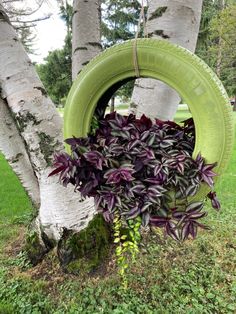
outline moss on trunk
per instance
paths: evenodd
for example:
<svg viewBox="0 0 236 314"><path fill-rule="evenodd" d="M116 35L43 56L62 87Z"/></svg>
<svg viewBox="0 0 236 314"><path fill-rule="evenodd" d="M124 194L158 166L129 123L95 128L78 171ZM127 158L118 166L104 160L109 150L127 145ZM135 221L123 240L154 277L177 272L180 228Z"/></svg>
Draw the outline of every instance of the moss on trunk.
<svg viewBox="0 0 236 314"><path fill-rule="evenodd" d="M39 232L31 230L33 231L28 232L26 236L26 241L24 247L24 251L25 251L30 262L33 266L35 266L42 261L47 253L56 245L55 241L50 241L44 233L39 234L37 233Z"/></svg>
<svg viewBox="0 0 236 314"><path fill-rule="evenodd" d="M111 231L111 227L106 223L101 215L96 215L90 222L86 228L76 233L71 230L65 229L60 240L58 242L50 240L42 230L36 229L34 225L30 227L30 231L27 233L24 248L30 262L34 266L41 262L45 257L46 254L55 247L57 248L57 254L61 267L65 272L77 275L81 272L84 273L89 273L95 271L100 266L101 266L108 255L110 251L112 234Z"/></svg>
<svg viewBox="0 0 236 314"><path fill-rule="evenodd" d="M101 215L96 215L86 228L78 233L75 233L69 230L64 230L64 234L58 244L57 250L59 259L62 267L64 271L69 273L76 274L81 272L85 272L89 273L95 270L103 263L105 258L108 256L111 240L111 231L109 225L106 223Z"/></svg>

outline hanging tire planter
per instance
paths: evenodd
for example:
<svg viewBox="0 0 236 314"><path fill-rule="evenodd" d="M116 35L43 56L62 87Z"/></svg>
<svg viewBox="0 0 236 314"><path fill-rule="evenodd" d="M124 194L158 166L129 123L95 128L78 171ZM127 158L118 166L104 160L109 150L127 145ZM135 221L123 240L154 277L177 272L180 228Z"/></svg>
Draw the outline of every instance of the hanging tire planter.
<svg viewBox="0 0 236 314"><path fill-rule="evenodd" d="M196 135L195 148L193 154L193 159L200 152L208 163L218 162L214 171L219 175L223 173L229 161L232 150L233 142L233 124L231 111L232 111L228 98L223 86L218 78L206 64L194 54L183 48L163 40L147 39L138 39L136 43L137 47L137 56L139 71L141 77L152 78L165 82L179 93L186 101L189 106L194 120ZM85 137L90 129L91 120L96 108L106 105L114 92L127 81L135 79L134 58L133 48L134 42L133 40L116 45L105 51L92 60L81 72L73 84L68 97L65 109L64 124L64 138L77 137ZM203 200L210 190L206 184L202 184L201 188L191 201Z"/></svg>

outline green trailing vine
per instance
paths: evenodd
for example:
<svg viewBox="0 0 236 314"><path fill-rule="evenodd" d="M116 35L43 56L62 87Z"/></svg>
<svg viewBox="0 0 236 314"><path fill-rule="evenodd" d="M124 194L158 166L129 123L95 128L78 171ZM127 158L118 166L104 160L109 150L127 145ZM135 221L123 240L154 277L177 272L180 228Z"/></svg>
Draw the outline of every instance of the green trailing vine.
<svg viewBox="0 0 236 314"><path fill-rule="evenodd" d="M113 222L114 226L114 242L117 246L115 252L117 260L117 264L119 269L118 272L121 277L122 284L123 288L127 289L128 283L127 279L126 272L129 266L129 256L130 254L133 262L134 262L137 254L139 251L138 245L141 239L140 230L142 220L139 216L135 219L128 221L128 234L122 234L122 222L120 214L116 210L115 215Z"/></svg>
<svg viewBox="0 0 236 314"><path fill-rule="evenodd" d="M130 239L128 242L127 240L128 244L129 251L132 257L132 260L135 261L136 256L139 251L138 245L141 239L140 230L142 220L140 216L139 216L134 219L130 220L127 221L129 228L129 235Z"/></svg>

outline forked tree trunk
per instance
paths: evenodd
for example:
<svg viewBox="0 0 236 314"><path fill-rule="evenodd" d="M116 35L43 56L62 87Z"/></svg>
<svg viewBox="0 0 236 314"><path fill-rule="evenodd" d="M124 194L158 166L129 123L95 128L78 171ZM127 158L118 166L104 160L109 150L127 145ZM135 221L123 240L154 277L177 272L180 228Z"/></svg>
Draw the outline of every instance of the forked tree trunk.
<svg viewBox="0 0 236 314"><path fill-rule="evenodd" d="M60 263L68 271L77 273L82 268L84 259L90 260L90 270L97 266L108 252L110 231L103 219L98 215L93 219L95 212L93 198L82 202L79 195L75 193L73 188L64 188L58 182L58 178L54 177L48 178L48 174L52 171L51 163L54 152L63 150L62 127L62 120L52 102L48 96L36 72L6 15L0 0L0 69L1 113L5 115L1 118L0 129L0 146L7 159L14 164L13 169L20 178L24 186L27 190L34 203L39 205L38 216L31 225L31 232L27 235L25 248L33 264L39 262L50 249L56 245ZM7 141L11 141L11 146Z"/></svg>
<svg viewBox="0 0 236 314"><path fill-rule="evenodd" d="M202 3L202 0L151 0L149 4L147 20L147 27L148 37L163 39L179 45L188 49L193 52L195 51L200 23ZM144 113L151 117L157 117L164 120L173 119L175 113L180 99L179 95L172 89L164 83L151 79L136 79L135 87L133 92L131 106L130 110L137 115Z"/></svg>
<svg viewBox="0 0 236 314"><path fill-rule="evenodd" d="M72 45L72 79L74 80L84 65L85 65L94 57L100 52L102 48L101 43L101 32L100 28L101 14L101 0L92 0L88 1L82 0L73 0L73 8L72 31L73 36Z"/></svg>
<svg viewBox="0 0 236 314"><path fill-rule="evenodd" d="M35 196L36 200L32 199L36 203L40 203L39 211L39 216L40 228L46 234L48 238L58 240L63 232L64 228L78 231L85 227L94 215L94 208L92 199L80 204L78 195L74 192L73 188L65 188L58 184L58 177L48 178L48 175L51 171L51 162L54 152L63 150L62 127L62 121L54 105L47 95L43 86L33 66L8 19L0 2L0 85L1 95L11 112L12 118L9 123L14 123L17 127L11 129L10 141L15 140L19 143L20 148L24 154L24 161L18 163L14 170L18 175L28 170L29 176L24 175L24 186L30 185L31 181L34 182L35 190L39 186L39 192L40 202L38 201L37 190ZM9 160L11 156L16 156L15 151L8 153L9 145L8 141L1 139L1 146L2 150ZM6 124L9 120L2 120L0 127L0 133L6 136ZM34 191L29 191L29 195L33 195ZM31 166L26 163L30 161ZM30 181L26 183L29 178Z"/></svg>

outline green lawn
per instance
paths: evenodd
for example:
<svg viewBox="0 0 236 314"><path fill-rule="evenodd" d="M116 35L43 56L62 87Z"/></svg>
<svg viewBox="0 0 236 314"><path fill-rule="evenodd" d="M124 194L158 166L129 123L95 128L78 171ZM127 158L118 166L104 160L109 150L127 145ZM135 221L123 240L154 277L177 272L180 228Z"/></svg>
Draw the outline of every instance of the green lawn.
<svg viewBox="0 0 236 314"><path fill-rule="evenodd" d="M184 108L182 109L181 107L177 112L174 118L175 122L179 123L184 120L189 118L192 117L192 116L188 109Z"/></svg>
<svg viewBox="0 0 236 314"><path fill-rule="evenodd" d="M0 155L0 174L1 178L0 183L0 252L5 245L5 241L9 241L17 235L19 229L17 223L29 221L30 218L33 212L32 206L24 190L18 180L16 176L12 171L10 167L1 154Z"/></svg>
<svg viewBox="0 0 236 314"><path fill-rule="evenodd" d="M210 208L206 222L213 230L200 232L196 240L179 244L169 239L165 239L158 234L153 234L144 239L144 244L136 261L131 268L128 275L129 289L125 291L119 289L119 282L113 261L107 265L107 273L99 273L88 276L82 275L77 277L62 273L56 261L54 253L50 253L42 264L34 268L28 266L24 254L20 250L24 233L25 225L32 210L31 205L17 180L2 157L0 157L0 173L2 177L0 185L0 292L0 314L22 314L26 313L33 314L46 313L65 314L88 314L103 313L126 314L153 314L185 313L189 314L220 313L236 313L236 199L235 195L236 185L236 143L230 165L217 186L217 192L222 204L222 209L219 213ZM186 117L185 113L180 111L175 120L180 121ZM236 113L234 117L236 123Z"/></svg>
<svg viewBox="0 0 236 314"><path fill-rule="evenodd" d="M11 170L10 166L6 162L3 156L0 154L0 173L1 177L0 186L0 223L8 223L15 219L14 218L24 215L28 215L32 209L31 204L27 197L25 192L21 185L20 185L16 176Z"/></svg>
<svg viewBox="0 0 236 314"><path fill-rule="evenodd" d="M184 107L182 109L180 106L175 116L174 120L177 122L181 122L181 121L190 117L191 117L191 113ZM118 112L122 112L127 111L128 113L129 104L120 104L115 106L115 110ZM64 108L57 108L58 111L63 118L64 112ZM106 112L108 113L109 111L109 107L108 107Z"/></svg>

